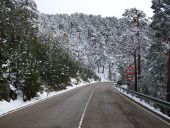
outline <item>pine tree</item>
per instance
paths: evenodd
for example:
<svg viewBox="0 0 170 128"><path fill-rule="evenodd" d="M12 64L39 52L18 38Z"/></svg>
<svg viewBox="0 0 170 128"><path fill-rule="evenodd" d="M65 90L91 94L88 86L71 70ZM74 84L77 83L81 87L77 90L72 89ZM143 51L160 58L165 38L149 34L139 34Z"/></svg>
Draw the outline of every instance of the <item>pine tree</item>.
<svg viewBox="0 0 170 128"><path fill-rule="evenodd" d="M146 58L146 61L142 78L143 78L142 81L143 84L140 87L140 91L148 95L159 98L165 100L166 98L166 85L167 77L166 79L167 74L166 57L165 53L163 52L162 52L165 48L165 46L157 41L155 40L156 41L152 43L150 49L149 47L149 52Z"/></svg>
<svg viewBox="0 0 170 128"><path fill-rule="evenodd" d="M153 0L152 3L153 3L151 8L154 10L154 14L153 19L151 26L156 32L156 37L157 37L165 41L168 41L170 37L170 31L169 33L170 25L170 16L169 18L170 12L170 1L168 0Z"/></svg>
<svg viewBox="0 0 170 128"><path fill-rule="evenodd" d="M7 58L6 52L6 48L10 41L11 41L10 34L11 23L10 20L12 10L14 6L13 1L11 0L8 0L4 1L0 1L0 46L1 44L0 51L0 101L2 98L7 100L8 102L10 98L9 96L10 94L10 88L6 78L5 79L4 74L6 74Z"/></svg>
<svg viewBox="0 0 170 128"><path fill-rule="evenodd" d="M33 52L36 52L34 48L34 47L37 42L37 35L36 20L38 17L35 3L32 1L28 0L14 1L10 0L13 4L9 10L10 10L9 17L9 21L8 28L4 29L8 32L6 36L7 36L7 44L5 47L5 53L6 51L8 66L7 64L8 77L8 81L18 89L21 89L25 94L25 91L23 91L23 87L28 85L25 85L26 79L26 70L28 73L28 67L30 71L32 74L31 70L35 68L33 66L32 68L29 66L33 65L32 63L36 64L35 57ZM30 87L31 89L31 85L30 83ZM36 85L36 80L35 83Z"/></svg>
<svg viewBox="0 0 170 128"><path fill-rule="evenodd" d="M170 30L169 32L170 28L170 1L168 0L153 0L152 3L153 3L152 6L153 11L154 9L154 13L153 20L151 26L155 31L156 34L155 35L159 41L157 42L160 43L165 43L167 47L168 51L168 72L167 79L168 77L167 88L167 100L170 101Z"/></svg>
<svg viewBox="0 0 170 128"><path fill-rule="evenodd" d="M148 22L146 18L146 16L144 12L139 10L135 8L130 8L132 9L126 9L123 15L124 17L124 18L121 23L122 25L123 23L123 29L125 30L125 34L122 34L121 36L121 40L119 44L120 46L118 47L122 48L122 52L125 53L126 56L131 55L129 56L133 56L133 61L132 59L131 61L132 57L129 57L131 62L130 63L134 65L135 69L135 73L134 78L135 78L134 83L134 90L137 91L138 89L138 85L143 83L140 83L141 77L141 69L144 69L142 68L141 67L141 59L145 57L141 56L146 52L147 47L149 46L150 40L148 34L149 30L148 27Z"/></svg>

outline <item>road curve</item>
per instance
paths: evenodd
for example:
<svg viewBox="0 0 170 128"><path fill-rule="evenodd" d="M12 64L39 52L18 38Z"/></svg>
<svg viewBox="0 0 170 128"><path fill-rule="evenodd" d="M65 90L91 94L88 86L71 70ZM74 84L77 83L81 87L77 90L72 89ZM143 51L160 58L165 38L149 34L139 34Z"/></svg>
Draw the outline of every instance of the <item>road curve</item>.
<svg viewBox="0 0 170 128"><path fill-rule="evenodd" d="M122 128L169 128L168 124L165 123L129 101L116 92L112 87L112 83L106 82L99 83L91 84L81 87L77 88L54 97L26 108L20 110L5 116L0 117L0 128L79 128ZM82 125L78 127L81 117L82 119ZM88 105L86 111L84 111L87 104L88 101ZM83 118L82 117L83 112L85 112ZM90 95L91 97L89 101Z"/></svg>

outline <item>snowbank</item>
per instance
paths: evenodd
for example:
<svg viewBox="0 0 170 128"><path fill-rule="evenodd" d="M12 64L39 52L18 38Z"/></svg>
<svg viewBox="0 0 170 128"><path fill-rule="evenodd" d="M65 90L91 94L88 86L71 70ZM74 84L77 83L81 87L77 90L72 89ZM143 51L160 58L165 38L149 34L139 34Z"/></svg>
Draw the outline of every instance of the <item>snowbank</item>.
<svg viewBox="0 0 170 128"><path fill-rule="evenodd" d="M128 85L121 85L122 88L128 89Z"/></svg>
<svg viewBox="0 0 170 128"><path fill-rule="evenodd" d="M68 86L66 90L64 90L56 92L51 92L48 94L48 98L47 96L47 92L44 91L43 93L38 93L39 97L34 97L36 98L31 99L31 101L23 102L23 100L21 96L18 96L17 100L12 101L14 100L9 101L11 102L4 101L6 100L0 101L0 117L9 113L18 109L25 108L23 107L29 106L31 105L47 99L53 96L63 93L76 88L81 86L88 85L88 83L83 81L81 81L81 83L77 85L75 84L75 80L72 80L71 82L73 86ZM90 81L90 83L94 83L96 81Z"/></svg>

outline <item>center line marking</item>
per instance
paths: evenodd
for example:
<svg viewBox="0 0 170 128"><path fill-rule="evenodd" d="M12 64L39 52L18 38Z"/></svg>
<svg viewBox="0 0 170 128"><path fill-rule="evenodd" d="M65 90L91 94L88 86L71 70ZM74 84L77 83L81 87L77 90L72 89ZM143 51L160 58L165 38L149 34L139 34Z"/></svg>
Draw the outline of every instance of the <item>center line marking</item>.
<svg viewBox="0 0 170 128"><path fill-rule="evenodd" d="M86 111L89 103L93 94L95 90L98 86L96 86L91 93L89 98L87 102L83 112L81 116L81 118L79 122L78 128L81 128L82 126L82 125Z"/></svg>

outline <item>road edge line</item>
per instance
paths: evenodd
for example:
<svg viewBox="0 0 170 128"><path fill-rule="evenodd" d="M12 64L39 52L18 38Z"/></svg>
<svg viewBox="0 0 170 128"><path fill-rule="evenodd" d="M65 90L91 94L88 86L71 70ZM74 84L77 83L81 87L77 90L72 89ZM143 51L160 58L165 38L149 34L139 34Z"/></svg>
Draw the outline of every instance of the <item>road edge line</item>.
<svg viewBox="0 0 170 128"><path fill-rule="evenodd" d="M98 86L96 86L91 93L87 102L84 109L79 122L78 128L81 128L83 123L84 117L89 103L95 90Z"/></svg>
<svg viewBox="0 0 170 128"><path fill-rule="evenodd" d="M170 123L165 120L164 120L151 112L143 107L144 106L140 106L140 105L136 103L136 101L126 96L120 92L116 89L114 87L114 90L117 90L115 91L123 97L127 99L128 101L137 106L143 110L147 112L161 121L166 124L170 126Z"/></svg>

